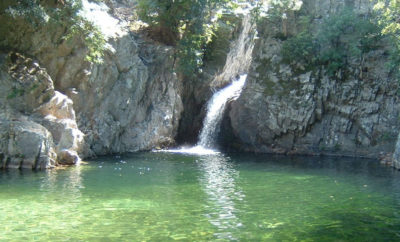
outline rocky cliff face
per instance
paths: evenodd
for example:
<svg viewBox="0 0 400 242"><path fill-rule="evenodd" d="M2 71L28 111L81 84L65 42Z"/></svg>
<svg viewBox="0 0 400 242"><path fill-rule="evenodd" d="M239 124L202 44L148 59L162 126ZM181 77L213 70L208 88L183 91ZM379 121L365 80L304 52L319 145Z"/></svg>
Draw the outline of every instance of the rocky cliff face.
<svg viewBox="0 0 400 242"><path fill-rule="evenodd" d="M212 93L211 89L223 86L232 78L249 68L247 84L240 98L229 107L229 112L223 124L229 141L224 143L238 149L250 151L295 154L319 154L375 157L386 156L394 151L399 125L398 83L385 68L387 58L385 48L372 50L364 55L362 65L356 61L348 61L348 72L334 76L328 75L322 67L306 71L300 63L295 67L284 63L280 50L287 36L298 32L298 14L292 10L282 21L273 23L265 19L259 22L257 27L259 35L253 48L252 26L249 19L241 21L231 15L227 21L236 23L221 28L218 38L210 48L202 76L197 80L179 80L174 71L173 48L155 43L138 33L130 31L127 25L134 7L134 1L115 0L106 2L113 8L109 10L104 4L92 6L91 18L95 21L102 21L95 16L108 16L110 25L105 31L108 47L102 64L92 64L84 60L88 50L79 36L66 42L63 38L67 29L62 26L52 24L38 27L26 24L23 19L12 19L0 14L0 47L3 52L9 53L11 49L35 58L28 58L18 54L2 55L0 63L0 155L1 167L49 168L61 163L70 164L79 162L79 157L144 150L173 145L178 134L181 141L195 142L202 123L205 103ZM367 15L373 10L369 0L353 1L304 0L301 11L312 18L317 25L325 18L346 6L352 8L359 14ZM394 161L398 168L400 150L398 141Z"/></svg>
<svg viewBox="0 0 400 242"><path fill-rule="evenodd" d="M183 107L180 95L182 87L173 71L173 49L144 39L141 35L131 32L125 20L126 12L133 13L132 2L118 1L111 1L113 16L107 6L90 3L88 10L92 22L103 21L102 17L107 16L109 23L115 24L104 31L108 46L102 64L91 64L85 60L87 49L79 37L66 41L62 38L66 27L51 24L37 27L27 24L22 18L16 21L4 15L0 16L5 25L0 31L8 34L0 38L1 47L5 50L14 49L36 57L43 73L47 75L48 87L40 84L46 91L18 97L21 91L17 90L15 101L7 98L3 98L3 103L10 111L1 116L3 120L2 125L4 131L1 140L5 142L0 151L7 164L3 167L14 167L10 164L18 163L25 143L17 144L20 150L10 148L8 137L14 119L26 122L18 124L22 133L31 132L37 139L37 150L42 149L46 151L24 152L35 155L44 152L49 161L22 162L22 167L36 167L38 163L42 167L51 167L78 154L82 157L105 154L145 150L170 145L174 142L180 117ZM5 70L1 79L11 87L2 91L4 97L13 92L16 79L8 76ZM25 80L28 76L22 76L19 80ZM29 87L24 88L24 94L28 92ZM46 101L35 104L42 99ZM15 23L11 29L11 22ZM79 139L70 138L79 136ZM18 157L13 160L9 157ZM16 118L9 113L15 114ZM52 155L53 150L56 155Z"/></svg>
<svg viewBox="0 0 400 242"><path fill-rule="evenodd" d="M391 76L385 65L387 58L384 49L372 50L365 54L362 67L359 63L349 63L346 77L328 75L323 69L304 71L299 71L282 61L281 49L285 40L281 36L283 31L296 33L296 15L294 13L278 25L272 24L266 20L260 22L258 29L260 35L253 52L253 62L250 68L248 82L240 98L232 106L229 115L234 134L237 139L235 146L250 151L292 154L319 154L357 156L377 158L383 155L393 152L399 128L398 120L400 107L397 94L398 84L397 80ZM366 14L372 10L371 2L367 1L319 1L309 0L303 2L302 11L313 18L317 22L345 6L352 8L360 14Z"/></svg>
<svg viewBox="0 0 400 242"><path fill-rule="evenodd" d="M148 44L142 41L137 41L131 36L127 35L112 42L115 52L107 55L103 64L92 68L86 80L82 81L77 85L68 85L75 88L71 92L78 115L79 125L87 135L87 141L93 151L97 154L101 154L147 150L161 146L167 146L172 144L178 128L178 123L183 107L180 95L181 87L175 74L171 71L173 68L172 49L167 47Z"/></svg>
<svg viewBox="0 0 400 242"><path fill-rule="evenodd" d="M74 164L79 163L81 155L84 149L83 134L78 128L76 123L72 100L66 96L54 90L53 81L43 68L39 66L38 62L17 54L13 53L7 56L0 55L0 83L1 87L0 94L0 153L1 167L6 168L48 168L60 164Z"/></svg>
<svg viewBox="0 0 400 242"><path fill-rule="evenodd" d="M254 44L255 30L255 25L250 15L231 15L222 16L222 18L219 22L219 28L205 54L204 73L196 80L185 80L183 96L184 109L185 111L182 116L179 127L178 142L194 144L198 141L198 137L206 114L206 104L214 92L224 86L230 83L241 74L247 72L251 61Z"/></svg>
<svg viewBox="0 0 400 242"><path fill-rule="evenodd" d="M393 166L396 168L400 170L400 133L398 139L399 140L397 140L394 153L393 156Z"/></svg>

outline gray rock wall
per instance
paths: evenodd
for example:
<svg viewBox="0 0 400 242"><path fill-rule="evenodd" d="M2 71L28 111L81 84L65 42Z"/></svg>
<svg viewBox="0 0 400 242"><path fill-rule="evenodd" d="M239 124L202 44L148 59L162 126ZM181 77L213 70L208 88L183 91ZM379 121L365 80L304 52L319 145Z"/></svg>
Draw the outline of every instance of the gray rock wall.
<svg viewBox="0 0 400 242"><path fill-rule="evenodd" d="M0 73L1 89L0 157L2 167L51 167L59 163L78 163L79 157L144 150L173 145L181 119L181 133L186 134L188 129L199 130L201 125L200 111L211 92L208 85L221 86L238 72L246 70L247 59L242 57L253 47L247 36L241 36L239 28L227 29L225 43L237 43L229 52L227 47L218 59L228 62L216 64L210 61L204 73L205 83L190 84L179 79L174 73L173 48L155 43L119 24L116 33L108 38L108 47L102 64L91 64L85 61L87 50L79 38L69 41L63 41L62 37L66 30L59 26L52 25L36 28L30 27L21 20L0 27L0 46L4 50L15 49L37 58L39 63L30 62L20 66L23 71L3 69ZM296 14L291 11L286 22L272 23L261 22L258 26L259 36L253 51L247 84L240 98L230 106L228 119L235 142L229 145L250 151L296 154L320 154L376 157L385 156L394 151L399 125L399 104L396 92L398 84L385 69L385 50L374 50L365 55L362 71L355 63L350 63L352 72L347 78L331 78L321 70L314 70L300 74L290 66L283 64L280 52L283 41L275 35L285 30L289 34L297 33ZM346 5L365 15L371 13L372 5L368 0L352 1L305 0L302 7L317 22ZM114 17L120 20L128 20L134 4L123 1L110 1ZM182 98L183 94L187 116L182 120L183 107ZM0 14L0 20L7 24L10 20ZM399 147L393 156L398 165ZM28 146L32 149L23 149Z"/></svg>
<svg viewBox="0 0 400 242"><path fill-rule="evenodd" d="M22 168L41 169L53 167L59 164L75 164L80 162L80 156L84 150L83 134L78 128L76 123L72 100L66 96L54 90L53 81L43 68L39 66L38 62L18 54L13 53L9 55L0 55L0 83L1 87L0 94L0 168ZM70 155L65 158L65 154Z"/></svg>
<svg viewBox="0 0 400 242"><path fill-rule="evenodd" d="M393 166L398 169L400 170L400 133L395 147L395 151L393 155Z"/></svg>
<svg viewBox="0 0 400 242"><path fill-rule="evenodd" d="M53 118L47 115L45 109L40 110L40 115L49 117L38 122L53 133L52 142L59 153L63 150L62 157L71 157L70 153L66 154L67 146L73 147L83 157L106 154L145 150L171 145L174 141L177 132L178 124L183 107L181 99L181 85L173 71L174 67L173 48L154 43L137 33L131 32L126 22L127 16L131 16L134 11L134 4L130 1L108 1L109 5L113 7L109 12L116 23L111 32L106 34L108 47L102 64L92 64L84 60L88 50L78 37L66 41L62 38L66 31L65 27L52 23L42 26L33 26L28 24L22 19L12 19L0 12L0 19L4 24L0 31L0 47L7 50L14 49L38 59L38 63L45 68L54 83L53 93L58 94L50 102L54 109L62 109L68 107L65 112L73 111L73 119L78 122L74 124L63 121L63 117ZM19 111L24 111L28 110L26 106L33 102L24 99L20 104L25 106L19 108L18 100L13 107ZM79 128L83 133L84 140L78 140L72 139L74 129ZM54 117L59 111L51 109ZM53 95L49 95L45 101L49 101ZM57 100L62 96L68 99Z"/></svg>
<svg viewBox="0 0 400 242"><path fill-rule="evenodd" d="M173 72L174 67L173 48L143 40L141 35L130 32L124 23L120 22L115 28L116 34L108 38L109 49L105 54L103 64L89 64L83 60L86 53L83 49L75 47L68 57L60 57L57 52L48 54L42 58L55 77L55 87L73 99L79 128L85 133L85 141L93 153L97 155L148 150L173 144L177 132L178 124L183 107L180 95L182 89L177 77ZM116 15L121 17L127 11L133 12L132 6L119 2L113 2L115 8L113 10ZM48 60L58 59L58 64ZM61 45L58 49L64 49ZM53 59L52 55L56 55Z"/></svg>
<svg viewBox="0 0 400 242"><path fill-rule="evenodd" d="M172 144L178 128L178 123L183 107L180 95L181 88L177 76L172 72L173 68L173 50L169 47L153 45L135 41L129 34L112 42L115 52L107 54L103 64L94 66L87 78L76 86L69 86L75 88L70 93L74 101L78 116L79 125L87 135L86 140L96 154L101 154L127 152L142 150L147 150Z"/></svg>
<svg viewBox="0 0 400 242"><path fill-rule="evenodd" d="M253 52L253 62L249 72L248 82L240 98L233 104L229 115L234 134L239 144L232 144L245 150L263 152L294 154L322 154L370 157L377 158L393 152L399 128L398 120L400 107L397 94L398 84L397 80L391 76L385 65L387 58L384 49L371 51L364 56L364 61L362 71L358 63L349 63L349 72L345 78L337 77L331 77L322 70L313 70L300 74L290 66L283 63L280 51L283 41L275 36L282 31L281 26L263 21L258 27L260 35ZM361 13L368 13L372 7L370 1L317 1L309 0L304 2L303 10L312 16L319 13L318 19L326 16L344 6L352 6ZM296 32L295 19L288 18L288 27L292 32Z"/></svg>

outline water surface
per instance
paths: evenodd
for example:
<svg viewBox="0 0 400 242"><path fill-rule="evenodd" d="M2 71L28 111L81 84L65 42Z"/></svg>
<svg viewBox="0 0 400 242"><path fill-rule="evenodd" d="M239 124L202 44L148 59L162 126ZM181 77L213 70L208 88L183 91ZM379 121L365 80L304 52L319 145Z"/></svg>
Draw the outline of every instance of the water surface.
<svg viewBox="0 0 400 242"><path fill-rule="evenodd" d="M138 153L124 156L100 158L78 167L40 172L12 170L0 171L0 222L2 229L0 240L23 240L58 241L62 240L169 241L173 240L194 241L214 240L269 241L331 241L391 241L400 240L400 173L385 167L374 161L336 158L302 157L291 158L282 156L239 154L226 155L222 154L203 156L163 153Z"/></svg>

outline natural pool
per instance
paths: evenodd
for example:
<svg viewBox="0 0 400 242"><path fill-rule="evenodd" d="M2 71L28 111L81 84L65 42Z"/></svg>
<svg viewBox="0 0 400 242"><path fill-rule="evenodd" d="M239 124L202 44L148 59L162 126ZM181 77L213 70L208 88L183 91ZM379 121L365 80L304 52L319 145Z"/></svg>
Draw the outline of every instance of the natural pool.
<svg viewBox="0 0 400 242"><path fill-rule="evenodd" d="M332 241L391 241L400 240L400 172L382 166L375 161L338 158L296 157L244 154L214 155L204 156L162 153L138 153L119 157L103 157L92 161L87 164L62 170L38 171L16 170L0 171L0 221L1 227L0 240L19 240L56 241L64 240L165 241L175 240L192 241L217 240L263 241Z"/></svg>

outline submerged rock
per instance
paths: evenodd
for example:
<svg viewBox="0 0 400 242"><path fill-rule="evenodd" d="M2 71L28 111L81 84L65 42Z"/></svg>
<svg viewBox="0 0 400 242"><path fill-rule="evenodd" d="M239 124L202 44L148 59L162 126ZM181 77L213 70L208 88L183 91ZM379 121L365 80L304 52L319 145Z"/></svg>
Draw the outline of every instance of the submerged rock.
<svg viewBox="0 0 400 242"><path fill-rule="evenodd" d="M68 165L72 165L79 164L80 160L81 160L79 156L76 151L73 151L65 149L58 152L58 159L60 163Z"/></svg>

